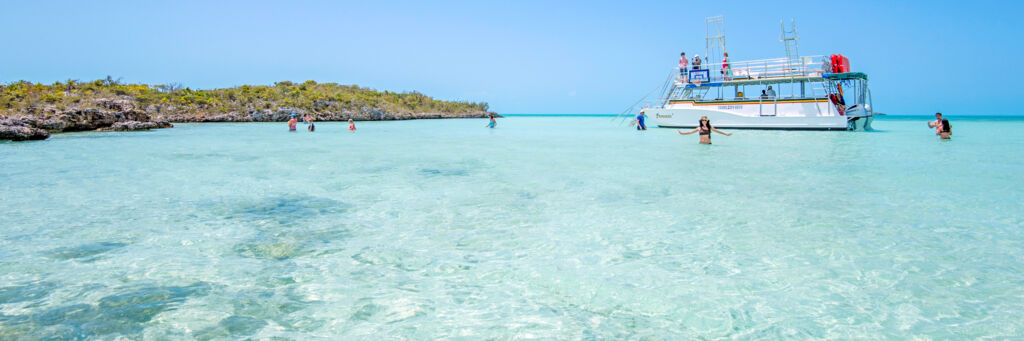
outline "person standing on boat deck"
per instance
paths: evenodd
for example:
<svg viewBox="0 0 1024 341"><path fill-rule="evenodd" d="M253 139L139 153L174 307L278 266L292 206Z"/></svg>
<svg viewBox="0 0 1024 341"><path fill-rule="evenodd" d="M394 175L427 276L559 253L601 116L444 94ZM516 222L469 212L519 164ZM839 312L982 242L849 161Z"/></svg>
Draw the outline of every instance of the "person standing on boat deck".
<svg viewBox="0 0 1024 341"><path fill-rule="evenodd" d="M685 54L685 52L682 52L680 56L679 62L680 78L682 83L686 83L687 81L687 72L688 60Z"/></svg>
<svg viewBox="0 0 1024 341"><path fill-rule="evenodd" d="M715 128L711 125L709 120L706 116L702 116L696 128L690 131L686 132L682 132L681 130L677 130L678 133L682 135L687 135L691 134L695 132L699 132L700 139L699 142L701 144L711 144L710 135L712 131L728 136L733 135L730 133L726 133Z"/></svg>
<svg viewBox="0 0 1024 341"><path fill-rule="evenodd" d="M762 92L760 96L761 100L766 99L768 98L768 95L767 95L765 90L762 90Z"/></svg>
<svg viewBox="0 0 1024 341"><path fill-rule="evenodd" d="M951 134L951 127L948 120L944 119L941 113L935 113L936 120L928 123L929 128L936 128L936 135L939 135L943 139L950 139Z"/></svg>
<svg viewBox="0 0 1024 341"><path fill-rule="evenodd" d="M696 54L693 60L693 69L696 70L700 70L701 64L701 60L699 54L697 56Z"/></svg>
<svg viewBox="0 0 1024 341"><path fill-rule="evenodd" d="M775 92L772 88L773 87L769 85L766 92L767 96L769 96L770 99L774 99L776 97L776 93Z"/></svg>
<svg viewBox="0 0 1024 341"><path fill-rule="evenodd" d="M724 54L722 68L721 72L723 76L723 79L727 81L731 79L732 71L731 72L731 67L728 61L728 54L726 51Z"/></svg>

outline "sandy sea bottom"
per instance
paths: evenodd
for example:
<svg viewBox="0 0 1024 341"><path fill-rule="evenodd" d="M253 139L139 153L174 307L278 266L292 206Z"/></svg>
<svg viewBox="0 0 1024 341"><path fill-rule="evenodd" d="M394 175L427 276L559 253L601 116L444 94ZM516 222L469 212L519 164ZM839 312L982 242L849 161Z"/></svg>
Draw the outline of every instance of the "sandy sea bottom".
<svg viewBox="0 0 1024 341"><path fill-rule="evenodd" d="M485 120L438 120L358 123L359 131L349 134L344 123L319 122L317 132L286 132L284 124L188 124L152 132L59 134L46 141L0 145L0 339L78 338L217 339L257 338L526 339L911 338L953 339L1024 336L1024 199L1024 119L954 119L954 140L939 141L920 119L878 119L875 132L736 131L733 137L713 136L714 146L697 145L697 136L680 136L668 128L638 132L609 117L509 117L487 130Z"/></svg>

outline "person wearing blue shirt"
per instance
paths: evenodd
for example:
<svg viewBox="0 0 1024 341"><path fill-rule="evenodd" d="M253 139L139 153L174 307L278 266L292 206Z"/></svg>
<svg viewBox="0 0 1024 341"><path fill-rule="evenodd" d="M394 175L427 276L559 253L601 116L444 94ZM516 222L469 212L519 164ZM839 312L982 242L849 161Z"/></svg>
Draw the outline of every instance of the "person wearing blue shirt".
<svg viewBox="0 0 1024 341"><path fill-rule="evenodd" d="M646 116L644 112L645 111L640 111L638 115L636 116L635 121L637 126L637 130L646 130L645 120Z"/></svg>

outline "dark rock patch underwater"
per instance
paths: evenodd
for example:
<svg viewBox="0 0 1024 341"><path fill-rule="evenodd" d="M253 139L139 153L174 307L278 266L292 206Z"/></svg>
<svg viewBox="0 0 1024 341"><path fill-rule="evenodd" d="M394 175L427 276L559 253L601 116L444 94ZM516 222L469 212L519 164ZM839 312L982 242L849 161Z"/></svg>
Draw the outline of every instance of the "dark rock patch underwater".
<svg viewBox="0 0 1024 341"><path fill-rule="evenodd" d="M211 285L202 281L186 286L145 287L100 298L96 304L75 304L53 308L34 315L18 315L14 316L0 315L0 339L65 339L76 340L113 334L126 335L138 334L157 314L174 309L189 298L206 296L211 291ZM19 292L24 289L12 290L5 288L9 292Z"/></svg>
<svg viewBox="0 0 1024 341"><path fill-rule="evenodd" d="M68 247L55 249L49 252L49 255L53 258L61 260L77 259L93 257L127 245L129 244L114 242L100 242L96 243L86 244L74 247ZM93 258L86 260L92 260Z"/></svg>

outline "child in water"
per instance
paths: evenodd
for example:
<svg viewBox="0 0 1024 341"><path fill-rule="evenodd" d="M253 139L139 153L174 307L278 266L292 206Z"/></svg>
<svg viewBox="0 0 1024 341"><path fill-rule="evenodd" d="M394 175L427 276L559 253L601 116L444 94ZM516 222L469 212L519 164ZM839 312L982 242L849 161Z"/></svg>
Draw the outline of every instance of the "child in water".
<svg viewBox="0 0 1024 341"><path fill-rule="evenodd" d="M348 130L352 131L353 133L356 129L356 128L352 119L350 119L348 120L349 126Z"/></svg>

